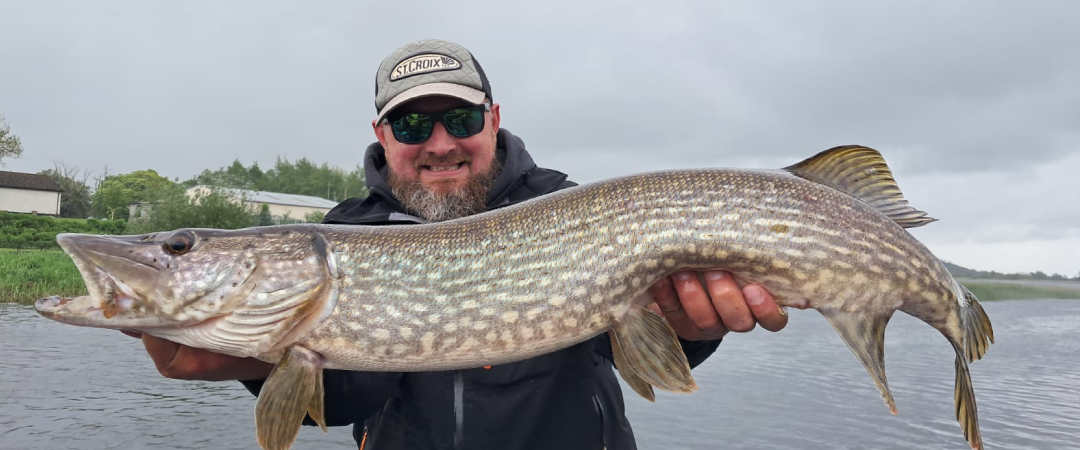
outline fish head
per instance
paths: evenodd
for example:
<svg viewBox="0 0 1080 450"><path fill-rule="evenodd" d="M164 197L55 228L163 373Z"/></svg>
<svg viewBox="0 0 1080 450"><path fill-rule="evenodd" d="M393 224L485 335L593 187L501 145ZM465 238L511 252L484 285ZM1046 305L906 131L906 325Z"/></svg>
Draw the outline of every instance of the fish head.
<svg viewBox="0 0 1080 450"><path fill-rule="evenodd" d="M79 234L59 234L57 239L62 249L70 255L81 274L89 295L68 299L52 297L39 300L34 306L41 315L63 323L94 327L142 331L158 328L174 328L190 326L233 313L256 309L271 310L279 307L279 303L312 291L323 280L326 269L326 250L319 251L312 244L312 235L293 231L286 227L266 227L238 230L182 229L168 232L123 236Z"/></svg>

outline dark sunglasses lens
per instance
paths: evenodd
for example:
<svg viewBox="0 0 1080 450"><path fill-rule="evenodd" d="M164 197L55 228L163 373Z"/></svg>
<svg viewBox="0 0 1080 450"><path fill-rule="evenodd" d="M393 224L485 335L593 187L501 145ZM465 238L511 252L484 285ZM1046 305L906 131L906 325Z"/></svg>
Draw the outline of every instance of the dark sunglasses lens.
<svg viewBox="0 0 1080 450"><path fill-rule="evenodd" d="M399 142L408 144L422 142L429 137L433 129L433 122L430 115L417 113L410 113L397 118L391 121L391 127L395 137Z"/></svg>
<svg viewBox="0 0 1080 450"><path fill-rule="evenodd" d="M480 109L473 106L468 108L459 108L448 111L445 113L443 122L449 134L458 137L466 137L474 135L483 130L484 126L484 112Z"/></svg>

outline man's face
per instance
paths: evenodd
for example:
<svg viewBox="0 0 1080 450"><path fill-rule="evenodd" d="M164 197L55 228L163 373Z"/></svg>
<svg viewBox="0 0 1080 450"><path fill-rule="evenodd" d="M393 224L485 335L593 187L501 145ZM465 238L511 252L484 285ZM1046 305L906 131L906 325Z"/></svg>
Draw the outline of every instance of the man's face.
<svg viewBox="0 0 1080 450"><path fill-rule="evenodd" d="M485 127L480 133L460 139L448 133L441 122L436 122L429 139L417 144L404 144L396 140L389 124L372 123L376 136L384 149L390 175L388 181L394 193L406 208L431 221L439 221L482 212L487 192L498 175L499 167L495 156L496 136L500 120L498 104L494 104L485 116ZM448 97L426 97L406 103L395 109L394 114L405 112L438 113L469 104L461 100Z"/></svg>

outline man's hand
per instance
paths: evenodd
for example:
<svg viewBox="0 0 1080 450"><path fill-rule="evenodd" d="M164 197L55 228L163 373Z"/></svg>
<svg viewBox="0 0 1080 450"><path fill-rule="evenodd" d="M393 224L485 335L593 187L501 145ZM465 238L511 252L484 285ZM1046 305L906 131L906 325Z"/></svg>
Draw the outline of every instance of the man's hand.
<svg viewBox="0 0 1080 450"><path fill-rule="evenodd" d="M239 358L190 347L149 335L125 331L123 333L132 337L141 338L145 348L160 373L167 378L190 380L220 381L229 380L244 380L265 379L271 372L273 365L253 358Z"/></svg>
<svg viewBox="0 0 1080 450"><path fill-rule="evenodd" d="M694 271L683 271L661 279L651 287L650 291L656 303L651 307L666 318L678 336L688 340L711 340L720 339L730 331L745 332L752 330L757 324L769 331L779 331L787 325L788 317L785 310L774 302L771 295L759 285L748 285L741 289L730 273L723 271L704 271L704 287Z"/></svg>

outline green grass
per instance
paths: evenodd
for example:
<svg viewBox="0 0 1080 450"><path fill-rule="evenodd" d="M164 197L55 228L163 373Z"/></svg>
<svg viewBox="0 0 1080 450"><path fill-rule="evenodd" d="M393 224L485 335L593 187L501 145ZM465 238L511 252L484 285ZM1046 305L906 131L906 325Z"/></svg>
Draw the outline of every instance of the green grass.
<svg viewBox="0 0 1080 450"><path fill-rule="evenodd" d="M969 280L958 280L982 301L1036 299L1080 299L1080 283L1062 283L1031 281L992 280Z"/></svg>
<svg viewBox="0 0 1080 450"><path fill-rule="evenodd" d="M67 296L86 295L86 290L78 271L66 253L58 250L48 250L44 251L23 251L19 252L9 251L0 252L0 303L16 303L31 304L38 299L54 295Z"/></svg>

